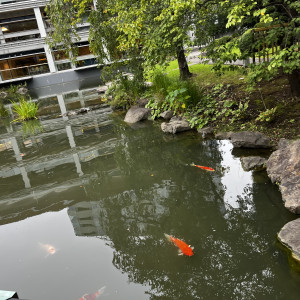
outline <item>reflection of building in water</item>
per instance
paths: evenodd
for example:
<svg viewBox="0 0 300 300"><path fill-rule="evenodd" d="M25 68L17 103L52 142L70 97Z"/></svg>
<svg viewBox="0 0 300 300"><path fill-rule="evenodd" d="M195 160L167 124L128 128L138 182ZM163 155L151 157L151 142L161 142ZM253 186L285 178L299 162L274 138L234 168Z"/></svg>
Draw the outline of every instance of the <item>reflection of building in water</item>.
<svg viewBox="0 0 300 300"><path fill-rule="evenodd" d="M5 153L11 163L4 164L1 168L0 173L0 177L7 179L14 176L22 175L25 187L29 188L31 187L29 174L45 172L67 164L73 164L78 175L83 176L82 166L81 164L101 156L113 153L116 143L116 138L112 138L100 142L96 145L88 149L79 147L76 148L75 137L84 136L84 129L88 126L92 131L91 126L94 127L94 132L100 134L106 131L106 127L111 128L111 122L108 118L108 113L110 110L104 109L104 112L99 114L100 116L98 119L91 115L86 117L87 121L87 125L76 126L78 121L70 120L67 126L62 121L54 122L56 128L51 128L46 121L42 123L44 128L38 135L25 138L25 140L17 133L11 132L14 136L0 140L0 152ZM65 149L57 152L54 148L54 153L46 158L40 156L28 158L26 154L31 155L26 148L37 147L43 147L43 140L52 139L56 140L59 136L64 141L69 141L69 149L66 144ZM51 131L54 129L58 129L59 126L59 130ZM7 130L11 131L10 126ZM71 126L75 125L73 130ZM39 124L40 128L43 126Z"/></svg>
<svg viewBox="0 0 300 300"><path fill-rule="evenodd" d="M77 236L103 236L107 235L106 229L107 223L106 219L107 217L106 210L100 206L98 202L82 202L73 206L68 209L68 214L73 225L74 231Z"/></svg>
<svg viewBox="0 0 300 300"><path fill-rule="evenodd" d="M170 183L166 181L159 185L155 185L142 191L137 191L133 190L121 192L116 195L115 190L111 190L111 196L103 198L99 201L83 202L78 203L72 206L67 210L74 229L76 236L106 236L112 228L116 228L116 222L120 230L133 230L138 235L143 235L149 230L149 226L158 226L162 217L169 215L169 209L164 203L168 199L170 192Z"/></svg>

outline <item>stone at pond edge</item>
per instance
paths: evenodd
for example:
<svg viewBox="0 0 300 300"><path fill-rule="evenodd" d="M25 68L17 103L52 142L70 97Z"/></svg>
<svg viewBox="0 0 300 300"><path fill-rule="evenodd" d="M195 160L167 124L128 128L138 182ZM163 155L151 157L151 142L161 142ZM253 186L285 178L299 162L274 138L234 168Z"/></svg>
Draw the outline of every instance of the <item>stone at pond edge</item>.
<svg viewBox="0 0 300 300"><path fill-rule="evenodd" d="M258 171L262 170L266 168L265 165L267 161L265 158L257 156L251 156L247 157L244 157L240 158L242 166L245 171L252 171L250 170Z"/></svg>
<svg viewBox="0 0 300 300"><path fill-rule="evenodd" d="M287 146L276 151L272 153L266 164L267 170L268 175L273 183L279 183L280 188L283 200L285 203L285 207L295 214L300 214L300 139Z"/></svg>
<svg viewBox="0 0 300 300"><path fill-rule="evenodd" d="M219 132L215 134L215 138L218 140L229 140L231 139L231 135L234 133L230 131L231 132Z"/></svg>
<svg viewBox="0 0 300 300"><path fill-rule="evenodd" d="M212 137L214 135L214 131L212 127L204 127L206 128L202 128L198 130L198 133L202 135L202 138Z"/></svg>
<svg viewBox="0 0 300 300"><path fill-rule="evenodd" d="M0 93L0 98L1 98L5 99L7 96L9 94L3 91L1 92Z"/></svg>
<svg viewBox="0 0 300 300"><path fill-rule="evenodd" d="M174 115L174 112L170 110L167 110L160 114L160 117L166 120L170 120Z"/></svg>
<svg viewBox="0 0 300 300"><path fill-rule="evenodd" d="M268 137L259 132L254 132L245 131L241 132L237 132L232 134L231 137L231 141L234 147L241 148L271 148L270 141Z"/></svg>
<svg viewBox="0 0 300 300"><path fill-rule="evenodd" d="M134 123L147 119L151 111L150 109L141 107L133 106L127 112L124 121L128 123Z"/></svg>
<svg viewBox="0 0 300 300"><path fill-rule="evenodd" d="M145 98L140 98L142 99L137 100L137 106L140 107L144 107L148 104L149 100Z"/></svg>
<svg viewBox="0 0 300 300"><path fill-rule="evenodd" d="M290 142L290 140L283 138L281 138L278 143L277 148L278 149L280 149L288 146Z"/></svg>
<svg viewBox="0 0 300 300"><path fill-rule="evenodd" d="M169 123L164 122L164 123L161 124L161 128L164 133L170 133L175 134L175 133L187 131L192 129L189 124L189 122L176 116L172 118Z"/></svg>
<svg viewBox="0 0 300 300"><path fill-rule="evenodd" d="M27 94L28 93L28 89L24 87L20 87L17 92L18 94L23 95Z"/></svg>
<svg viewBox="0 0 300 300"><path fill-rule="evenodd" d="M278 239L279 239L281 243L288 247L292 252L292 254L293 258L300 262L300 218L297 219L286 224L283 227L280 231L278 235Z"/></svg>

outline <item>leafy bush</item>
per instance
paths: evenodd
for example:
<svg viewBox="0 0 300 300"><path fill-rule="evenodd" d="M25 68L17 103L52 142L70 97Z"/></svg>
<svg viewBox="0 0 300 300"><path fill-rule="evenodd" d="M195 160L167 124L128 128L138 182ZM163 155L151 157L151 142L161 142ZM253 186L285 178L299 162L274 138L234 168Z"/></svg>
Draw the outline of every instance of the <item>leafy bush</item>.
<svg viewBox="0 0 300 300"><path fill-rule="evenodd" d="M266 111L260 113L258 117L255 119L256 121L265 122L269 122L273 121L276 115L277 107L275 107L271 109L266 109Z"/></svg>
<svg viewBox="0 0 300 300"><path fill-rule="evenodd" d="M12 101L13 106L13 110L19 117L13 121L25 121L29 120L36 119L37 112L38 108L38 104L30 99L31 100L27 100L25 97L21 97L19 101L19 103Z"/></svg>
<svg viewBox="0 0 300 300"><path fill-rule="evenodd" d="M145 84L134 77L130 79L128 75L120 75L112 84L110 88L106 92L105 96L107 98L111 97L110 104L113 109L127 109L133 105L145 90Z"/></svg>
<svg viewBox="0 0 300 300"><path fill-rule="evenodd" d="M193 80L188 80L184 81L178 80L171 78L164 74L160 70L156 70L152 78L152 82L153 84L150 91L152 99L148 103L147 107L152 109L152 118L154 119L159 116L162 112L166 110L170 110L174 111L174 114L183 114L197 105L201 100L203 96L203 90L199 88Z"/></svg>

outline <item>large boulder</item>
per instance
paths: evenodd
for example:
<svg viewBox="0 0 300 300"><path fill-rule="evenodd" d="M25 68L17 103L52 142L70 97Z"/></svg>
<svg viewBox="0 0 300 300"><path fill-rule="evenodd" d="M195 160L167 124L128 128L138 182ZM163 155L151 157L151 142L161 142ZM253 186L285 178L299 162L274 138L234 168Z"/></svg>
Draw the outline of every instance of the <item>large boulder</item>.
<svg viewBox="0 0 300 300"><path fill-rule="evenodd" d="M219 132L215 134L215 139L220 140L230 140L233 133L234 132L229 131L231 132Z"/></svg>
<svg viewBox="0 0 300 300"><path fill-rule="evenodd" d="M237 132L232 134L231 137L231 141L234 147L239 148L271 148L270 141L268 137L259 132L254 132L245 131L241 132Z"/></svg>
<svg viewBox="0 0 300 300"><path fill-rule="evenodd" d="M258 171L262 170L266 168L265 165L267 161L267 159L262 157L256 156L250 156L248 157L244 157L240 158L242 166L245 171L252 171L250 170Z"/></svg>
<svg viewBox="0 0 300 300"><path fill-rule="evenodd" d="M171 133L174 134L180 132L187 131L192 129L189 124L189 122L184 119L175 116L175 117L172 118L169 123L167 123L165 122L161 124L161 128L163 132L167 133Z"/></svg>
<svg viewBox="0 0 300 300"><path fill-rule="evenodd" d="M168 110L163 112L160 114L160 117L166 120L170 120L174 115L174 112L172 110Z"/></svg>
<svg viewBox="0 0 300 300"><path fill-rule="evenodd" d="M148 119L149 116L151 111L150 109L142 107L141 107L134 106L130 108L126 114L124 121L128 123L134 123L138 122L142 120Z"/></svg>
<svg viewBox="0 0 300 300"><path fill-rule="evenodd" d="M281 243L291 250L293 258L300 262L300 218L297 219L286 224L280 231L278 235L278 239L279 239Z"/></svg>
<svg viewBox="0 0 300 300"><path fill-rule="evenodd" d="M272 153L270 157L267 162L267 172L270 178L273 183L278 183L281 191L283 200L285 203L285 207L289 209L292 213L300 214L300 140L298 140Z"/></svg>

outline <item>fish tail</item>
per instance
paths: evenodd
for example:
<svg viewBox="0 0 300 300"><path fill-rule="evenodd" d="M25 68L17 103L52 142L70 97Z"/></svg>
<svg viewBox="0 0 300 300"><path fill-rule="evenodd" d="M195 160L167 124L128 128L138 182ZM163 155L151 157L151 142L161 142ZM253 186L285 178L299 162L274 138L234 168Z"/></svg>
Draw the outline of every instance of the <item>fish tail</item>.
<svg viewBox="0 0 300 300"><path fill-rule="evenodd" d="M195 166L195 163L191 163L190 166Z"/></svg>

